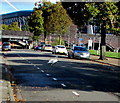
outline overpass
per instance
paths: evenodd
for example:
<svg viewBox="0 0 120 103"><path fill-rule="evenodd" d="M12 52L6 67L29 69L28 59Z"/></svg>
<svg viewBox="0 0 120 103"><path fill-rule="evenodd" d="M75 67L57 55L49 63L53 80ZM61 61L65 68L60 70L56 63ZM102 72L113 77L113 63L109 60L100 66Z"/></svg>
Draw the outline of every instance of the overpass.
<svg viewBox="0 0 120 103"><path fill-rule="evenodd" d="M3 30L1 31L0 32L1 32L0 35L1 33L0 37L2 42L8 42L8 41L12 43L14 43L20 47L24 48L27 44L28 46L28 44L30 37L30 36L34 35L28 31L15 31L7 30Z"/></svg>

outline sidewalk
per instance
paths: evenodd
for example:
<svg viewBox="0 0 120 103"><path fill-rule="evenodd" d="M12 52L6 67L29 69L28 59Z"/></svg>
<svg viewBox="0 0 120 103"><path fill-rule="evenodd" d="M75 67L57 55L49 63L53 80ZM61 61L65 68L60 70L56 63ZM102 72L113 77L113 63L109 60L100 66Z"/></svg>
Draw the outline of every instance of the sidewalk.
<svg viewBox="0 0 120 103"><path fill-rule="evenodd" d="M1 52L0 53L0 103L3 102L15 101L14 98L13 93L9 79L10 75L9 77L9 72L5 66L4 62L5 64L5 62Z"/></svg>
<svg viewBox="0 0 120 103"><path fill-rule="evenodd" d="M99 60L99 56L93 55L91 55L90 59L93 61L100 62L98 63L103 63L103 66L105 64L117 67L120 67L120 59L111 58L107 58L107 60Z"/></svg>

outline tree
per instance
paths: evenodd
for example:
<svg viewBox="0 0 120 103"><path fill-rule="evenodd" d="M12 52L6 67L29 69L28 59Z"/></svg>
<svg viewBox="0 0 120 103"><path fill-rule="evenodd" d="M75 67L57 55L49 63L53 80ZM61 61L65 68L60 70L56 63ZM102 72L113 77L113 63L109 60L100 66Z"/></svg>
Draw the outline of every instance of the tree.
<svg viewBox="0 0 120 103"><path fill-rule="evenodd" d="M1 30L7 30L8 29L8 25L4 24L1 24L0 27Z"/></svg>
<svg viewBox="0 0 120 103"><path fill-rule="evenodd" d="M49 15L47 21L46 19L47 24L45 25L45 29L46 28L48 33L55 33L59 35L59 40L61 45L61 35L67 32L70 25L72 23L70 18L66 12L66 10L62 7L61 3L56 3L58 4L54 4L52 8L52 11L50 13L50 17Z"/></svg>
<svg viewBox="0 0 120 103"><path fill-rule="evenodd" d="M29 27L30 28L28 24L27 24L23 26L22 31L29 31Z"/></svg>
<svg viewBox="0 0 120 103"><path fill-rule="evenodd" d="M91 19L95 18L98 23L100 24L101 30L101 41L100 58L101 60L106 59L105 55L106 49L106 29L109 28L113 28L115 23L116 23L117 13L118 15L118 9L114 2L97 2L95 3L69 3L67 4L67 8L66 8L64 2L63 4L65 8L67 9L70 16L76 25L77 24L79 27L82 24L89 22Z"/></svg>
<svg viewBox="0 0 120 103"><path fill-rule="evenodd" d="M48 35L52 33L60 34L59 35L59 37L66 32L67 32L68 28L71 23L71 20L66 11L62 6L60 2L59 2L55 4L53 4L49 2L45 2L44 1L43 6L39 7L38 9L43 11L43 15L42 15L44 18L44 27L45 33L44 31L45 37L46 39L46 35ZM61 40L60 38L59 40Z"/></svg>
<svg viewBox="0 0 120 103"><path fill-rule="evenodd" d="M54 5L50 2L46 2L44 1L41 5L41 3L37 6L39 7L35 9L40 10L43 12L42 16L44 19L43 28L44 26L44 41L46 44L46 36L50 34L51 33L47 32L47 28L46 28L48 16L51 14L49 13L53 10L50 8Z"/></svg>
<svg viewBox="0 0 120 103"><path fill-rule="evenodd" d="M3 24L0 25L0 29L3 30L9 30L16 31L20 31L20 29L18 25L18 22L13 22L9 25Z"/></svg>
<svg viewBox="0 0 120 103"><path fill-rule="evenodd" d="M35 36L37 36L41 35L44 31L43 23L44 23L42 15L42 11L40 10L34 10L33 14L32 14L28 20L29 30L34 33Z"/></svg>
<svg viewBox="0 0 120 103"><path fill-rule="evenodd" d="M102 60L106 59L105 55L106 49L106 33L107 29L111 29L114 28L114 23L115 25L118 14L118 9L114 2L104 2L100 3L94 3L94 4L92 3L86 4L86 6L89 12L91 12L91 15L96 18L96 21L99 22L100 26L101 24L101 39L100 54L100 58L98 58ZM94 10L94 8L98 11L97 15L92 14L91 5L95 6L93 8Z"/></svg>
<svg viewBox="0 0 120 103"><path fill-rule="evenodd" d="M20 27L18 26L18 22L13 22L9 25L8 26L7 30L8 28L8 30L17 31L21 31Z"/></svg>

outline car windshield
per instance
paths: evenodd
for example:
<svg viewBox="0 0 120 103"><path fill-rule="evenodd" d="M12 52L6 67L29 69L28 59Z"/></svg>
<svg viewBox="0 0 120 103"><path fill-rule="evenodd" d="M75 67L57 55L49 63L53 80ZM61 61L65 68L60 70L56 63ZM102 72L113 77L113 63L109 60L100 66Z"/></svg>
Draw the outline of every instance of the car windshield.
<svg viewBox="0 0 120 103"><path fill-rule="evenodd" d="M78 47L74 47L74 50L85 51L87 51L87 49L85 48Z"/></svg>
<svg viewBox="0 0 120 103"><path fill-rule="evenodd" d="M50 45L44 45L47 47L53 47Z"/></svg>
<svg viewBox="0 0 120 103"><path fill-rule="evenodd" d="M9 46L9 44L3 44L3 46Z"/></svg>
<svg viewBox="0 0 120 103"><path fill-rule="evenodd" d="M59 48L66 48L63 46L56 46Z"/></svg>

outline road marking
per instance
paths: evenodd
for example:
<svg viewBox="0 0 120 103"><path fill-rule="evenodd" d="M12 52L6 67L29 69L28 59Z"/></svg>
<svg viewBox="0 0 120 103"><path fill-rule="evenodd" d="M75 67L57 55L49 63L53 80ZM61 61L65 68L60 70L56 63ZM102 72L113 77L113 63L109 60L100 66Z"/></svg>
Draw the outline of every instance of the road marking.
<svg viewBox="0 0 120 103"><path fill-rule="evenodd" d="M71 92L77 96L79 96L79 94L77 92L73 91Z"/></svg>
<svg viewBox="0 0 120 103"><path fill-rule="evenodd" d="M66 85L62 83L61 85L64 87L66 87Z"/></svg>
<svg viewBox="0 0 120 103"><path fill-rule="evenodd" d="M36 67L36 65L33 66Z"/></svg>
<svg viewBox="0 0 120 103"><path fill-rule="evenodd" d="M37 69L40 69L38 66Z"/></svg>
<svg viewBox="0 0 120 103"><path fill-rule="evenodd" d="M48 76L51 74L46 74Z"/></svg>
<svg viewBox="0 0 120 103"><path fill-rule="evenodd" d="M58 78L54 78L52 79L56 81L57 79Z"/></svg>
<svg viewBox="0 0 120 103"><path fill-rule="evenodd" d="M32 63L30 61L27 62Z"/></svg>
<svg viewBox="0 0 120 103"><path fill-rule="evenodd" d="M41 72L44 72L42 69Z"/></svg>

